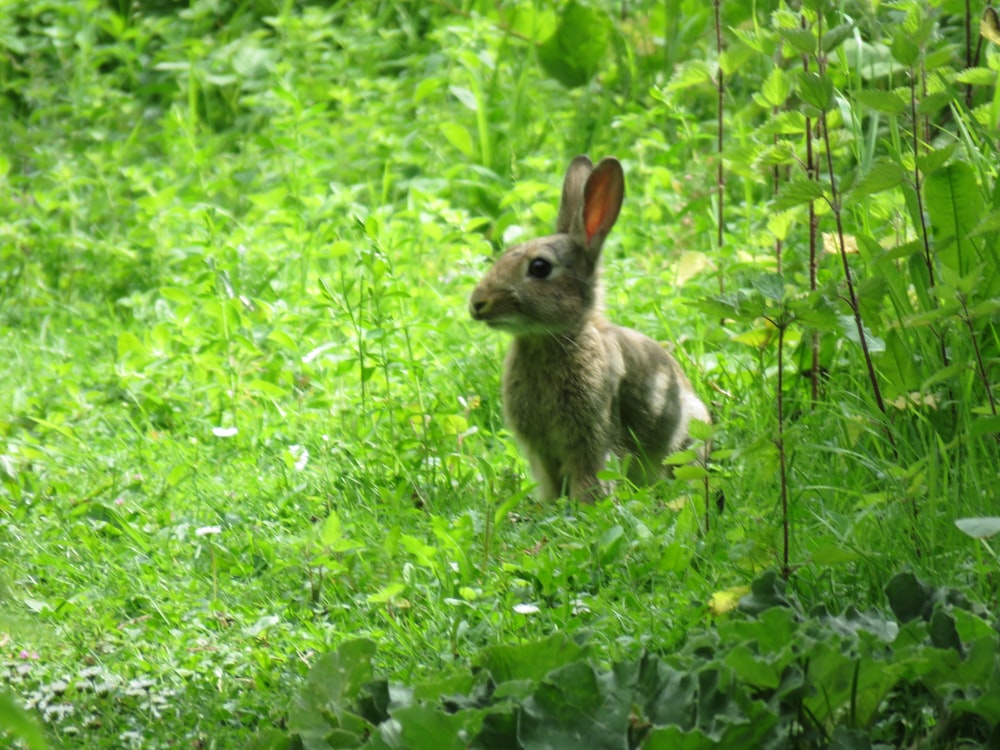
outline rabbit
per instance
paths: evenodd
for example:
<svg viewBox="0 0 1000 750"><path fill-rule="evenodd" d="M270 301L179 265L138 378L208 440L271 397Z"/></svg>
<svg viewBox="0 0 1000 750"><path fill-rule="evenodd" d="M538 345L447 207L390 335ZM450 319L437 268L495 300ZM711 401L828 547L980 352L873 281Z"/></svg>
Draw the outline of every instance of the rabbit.
<svg viewBox="0 0 1000 750"><path fill-rule="evenodd" d="M505 360L502 382L504 416L528 460L543 500L567 496L587 503L610 494L612 485L597 478L611 456L630 457L629 479L635 483L651 482L663 474L662 458L687 446L690 420L710 421L709 413L674 358L657 342L633 330L612 324L603 316L598 268L602 246L618 217L624 196L624 172L619 160L609 156L594 167L588 156L578 156L569 166L563 184L555 234L513 246L499 258L472 292L469 304L470 317L514 336Z"/></svg>

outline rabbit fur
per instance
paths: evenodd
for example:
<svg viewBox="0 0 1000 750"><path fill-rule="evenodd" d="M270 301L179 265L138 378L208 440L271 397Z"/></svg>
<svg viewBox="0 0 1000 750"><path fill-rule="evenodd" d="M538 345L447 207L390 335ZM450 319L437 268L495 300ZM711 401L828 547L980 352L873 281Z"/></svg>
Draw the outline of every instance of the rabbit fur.
<svg viewBox="0 0 1000 750"><path fill-rule="evenodd" d="M642 483L662 476L662 458L687 446L690 420L710 421L708 410L695 393L677 362L659 343L635 331L612 324L602 315L599 264L602 245L618 216L624 195L624 174L619 160L607 157L595 167L587 156L579 156L570 164L564 180L555 234L510 247L484 276L471 295L469 306L471 318L513 335L503 372L503 400L505 419L526 454L543 499L552 499L565 494L588 503L611 492L611 485L597 478L612 454L629 460L629 480Z"/></svg>

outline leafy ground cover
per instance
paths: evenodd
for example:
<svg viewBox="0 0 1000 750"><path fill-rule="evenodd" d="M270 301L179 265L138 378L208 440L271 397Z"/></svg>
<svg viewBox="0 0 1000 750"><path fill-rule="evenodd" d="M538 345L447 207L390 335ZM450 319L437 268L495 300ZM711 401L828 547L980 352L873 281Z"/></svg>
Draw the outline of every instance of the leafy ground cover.
<svg viewBox="0 0 1000 750"><path fill-rule="evenodd" d="M9 2L0 15L0 212L0 587L4 730L31 747L321 746L422 746L427 737L493 748L569 742L581 704L607 717L612 746L745 743L745 718L774 746L994 743L998 711L983 687L996 679L997 554L990 545L1000 464L995 393L999 285L995 15L956 3L754 5L689 2L598 4L347 2L329 4ZM538 505L500 415L499 372L506 341L467 320L466 298L499 246L552 226L564 165L580 152L617 155L627 167L626 207L606 250L607 306L615 319L669 343L713 411L711 473L681 467L678 480L643 489L626 485L597 506ZM655 684L690 712L674 722L642 687ZM556 695L578 679L595 687L579 697ZM511 733L514 716L540 733Z"/></svg>

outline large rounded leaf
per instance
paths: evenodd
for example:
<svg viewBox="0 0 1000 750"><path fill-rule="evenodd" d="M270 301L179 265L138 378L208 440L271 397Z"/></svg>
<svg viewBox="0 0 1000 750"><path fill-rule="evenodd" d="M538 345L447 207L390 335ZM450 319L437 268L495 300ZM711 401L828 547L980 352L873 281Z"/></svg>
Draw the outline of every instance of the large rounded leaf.
<svg viewBox="0 0 1000 750"><path fill-rule="evenodd" d="M586 84L596 72L605 54L611 33L611 23L606 13L573 0L565 7L556 31L543 43L537 49L539 61L545 72L568 88L578 87Z"/></svg>

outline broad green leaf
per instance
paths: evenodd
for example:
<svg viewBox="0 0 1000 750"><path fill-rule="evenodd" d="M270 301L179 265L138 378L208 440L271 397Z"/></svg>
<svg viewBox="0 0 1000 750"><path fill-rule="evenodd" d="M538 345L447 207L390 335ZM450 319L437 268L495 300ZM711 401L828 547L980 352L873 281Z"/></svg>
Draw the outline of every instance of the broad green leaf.
<svg viewBox="0 0 1000 750"><path fill-rule="evenodd" d="M606 13L575 0L571 0L563 9L557 30L543 43L536 48L539 62L547 74L569 88L582 86L589 82L602 63L611 35L611 23Z"/></svg>
<svg viewBox="0 0 1000 750"><path fill-rule="evenodd" d="M288 396L288 391L284 388L274 383L259 379L255 379L247 382L247 389L275 399L281 399Z"/></svg>
<svg viewBox="0 0 1000 750"><path fill-rule="evenodd" d="M769 144L758 153L754 160L754 166L759 169L786 164L794 164L797 160L797 152L796 145L790 141L786 140L780 140L773 144Z"/></svg>
<svg viewBox="0 0 1000 750"><path fill-rule="evenodd" d="M778 195L773 202L771 207L772 211L781 211L822 198L824 194L823 185L817 181L803 177L799 177L782 184Z"/></svg>
<svg viewBox="0 0 1000 750"><path fill-rule="evenodd" d="M831 52L849 37L850 37L854 29L853 24L840 24L830 29L824 33L822 41L822 48L825 53Z"/></svg>
<svg viewBox="0 0 1000 750"><path fill-rule="evenodd" d="M807 72L800 75L798 88L800 96L804 102L813 106L822 111L828 111L833 105L834 88L833 82L828 76Z"/></svg>
<svg viewBox="0 0 1000 750"><path fill-rule="evenodd" d="M666 88L669 93L693 87L713 84L714 77L712 71L706 62L699 60L693 60L682 63L674 72Z"/></svg>
<svg viewBox="0 0 1000 750"><path fill-rule="evenodd" d="M784 40L801 53L809 55L814 55L817 51L817 41L816 36L811 30L795 27L797 28L779 28L778 32Z"/></svg>
<svg viewBox="0 0 1000 750"><path fill-rule="evenodd" d="M388 748L432 748L444 750L465 750L470 746L469 739L478 735L485 719L490 714L489 710L464 709L453 713L448 713L432 705L420 704L389 710L394 723L385 722L379 726L380 735Z"/></svg>
<svg viewBox="0 0 1000 750"><path fill-rule="evenodd" d="M894 35L892 39L891 48L892 57L898 62L907 68L911 68L915 66L920 56L920 48L911 36L911 32L907 29L903 27L896 27Z"/></svg>
<svg viewBox="0 0 1000 750"><path fill-rule="evenodd" d="M954 142L945 146L928 151L920 154L917 159L917 165L920 171L926 175L935 172L947 162L956 151L958 144Z"/></svg>
<svg viewBox="0 0 1000 750"><path fill-rule="evenodd" d="M948 90L930 94L922 98L917 107L917 113L924 115L933 115L946 108L959 99L958 91L952 91Z"/></svg>
<svg viewBox="0 0 1000 750"><path fill-rule="evenodd" d="M813 563L819 565L838 565L856 562L861 556L853 550L844 547L837 544L830 543L822 546L812 551L810 557Z"/></svg>
<svg viewBox="0 0 1000 750"><path fill-rule="evenodd" d="M1000 417L988 417L986 418L979 418L973 421L970 430L972 437L980 437L987 434L991 435L1000 433Z"/></svg>
<svg viewBox="0 0 1000 750"><path fill-rule="evenodd" d="M146 350L144 345L135 334L129 331L123 331L118 335L117 342L117 353L119 359L127 359L131 354L136 353L144 354Z"/></svg>
<svg viewBox="0 0 1000 750"><path fill-rule="evenodd" d="M901 184L907 176L899 164L887 158L880 158L874 162L868 172L861 177L853 186L848 197L851 201L895 188Z"/></svg>
<svg viewBox="0 0 1000 750"><path fill-rule="evenodd" d="M992 86L996 84L997 78L997 71L987 68L975 67L977 68L966 68L955 75L955 82L960 84L986 86Z"/></svg>
<svg viewBox="0 0 1000 750"><path fill-rule="evenodd" d="M465 157L469 159L474 159L476 155L476 150L472 135L469 128L457 122L451 121L439 123L438 127L445 139L461 153Z"/></svg>
<svg viewBox="0 0 1000 750"><path fill-rule="evenodd" d="M853 92L852 97L866 107L881 112L892 115L902 115L908 110L908 104L901 96L894 92L872 89L862 89Z"/></svg>
<svg viewBox="0 0 1000 750"><path fill-rule="evenodd" d="M364 685L373 679L372 662L375 652L375 644L367 639L344 641L334 652L326 654L314 663L307 676L305 685L297 695L289 711L288 724L290 730L299 736L306 750L327 750L330 746L326 740L332 731L336 731L340 737L339 747L351 747L347 743L352 736L357 746L374 728L354 712Z"/></svg>
<svg viewBox="0 0 1000 750"><path fill-rule="evenodd" d="M886 586L886 593L893 612L901 623L905 624L917 618L929 616L933 602L933 590L922 582L911 572L896 574Z"/></svg>
<svg viewBox="0 0 1000 750"><path fill-rule="evenodd" d="M765 298L779 303L783 300L785 293L785 282L782 274L772 273L756 276L752 281L753 288L760 292Z"/></svg>
<svg viewBox="0 0 1000 750"><path fill-rule="evenodd" d="M954 162L926 176L924 183L925 202L941 261L958 274L966 274L973 260L973 248L967 238L978 224L983 213L983 199L972 167L967 162Z"/></svg>
<svg viewBox="0 0 1000 750"><path fill-rule="evenodd" d="M759 578L754 580L751 585L751 593L741 599L740 608L751 614L759 614L772 607L790 607L789 600L785 597L786 583L773 571L769 571Z"/></svg>

